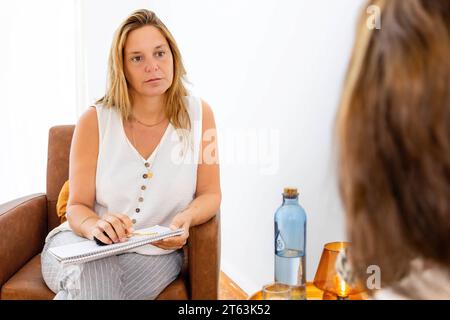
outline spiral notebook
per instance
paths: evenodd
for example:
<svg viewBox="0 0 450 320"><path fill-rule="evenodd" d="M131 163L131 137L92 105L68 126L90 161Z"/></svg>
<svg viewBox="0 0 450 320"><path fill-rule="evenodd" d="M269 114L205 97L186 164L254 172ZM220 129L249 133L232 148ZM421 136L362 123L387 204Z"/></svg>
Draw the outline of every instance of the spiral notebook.
<svg viewBox="0 0 450 320"><path fill-rule="evenodd" d="M125 242L110 244L111 245L99 246L94 240L87 240L76 243L54 247L48 250L58 261L65 265L69 265L83 263L126 252L130 250L156 241L175 236L181 235L184 230L182 229L172 230L166 227L157 225L152 227L134 231L132 236Z"/></svg>

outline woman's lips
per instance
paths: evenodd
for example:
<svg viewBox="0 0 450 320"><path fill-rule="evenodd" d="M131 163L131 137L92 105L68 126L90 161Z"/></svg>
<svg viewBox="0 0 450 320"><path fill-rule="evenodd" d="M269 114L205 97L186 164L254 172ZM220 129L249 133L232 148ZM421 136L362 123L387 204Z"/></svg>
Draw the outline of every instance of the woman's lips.
<svg viewBox="0 0 450 320"><path fill-rule="evenodd" d="M163 78L152 78L154 79L150 79L146 81L145 82L145 83L149 83L158 81L162 79Z"/></svg>

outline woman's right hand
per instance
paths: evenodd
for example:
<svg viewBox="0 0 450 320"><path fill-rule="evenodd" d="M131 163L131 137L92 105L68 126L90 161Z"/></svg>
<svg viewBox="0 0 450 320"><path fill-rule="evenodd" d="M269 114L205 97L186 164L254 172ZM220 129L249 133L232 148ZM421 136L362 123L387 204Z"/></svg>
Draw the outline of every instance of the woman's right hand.
<svg viewBox="0 0 450 320"><path fill-rule="evenodd" d="M89 229L87 233L90 240L93 240L95 237L104 243L110 244L112 243L123 242L127 240L129 235L134 231L132 227L132 222L130 218L126 215L118 213L106 213L100 219L96 220L96 222L89 226ZM107 236L102 232L106 232Z"/></svg>

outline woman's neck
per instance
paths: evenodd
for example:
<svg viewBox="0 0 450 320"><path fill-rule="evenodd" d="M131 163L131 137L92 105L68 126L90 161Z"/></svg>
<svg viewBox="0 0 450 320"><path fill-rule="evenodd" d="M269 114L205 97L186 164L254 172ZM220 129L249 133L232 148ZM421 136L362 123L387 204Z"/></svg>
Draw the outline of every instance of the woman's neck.
<svg viewBox="0 0 450 320"><path fill-rule="evenodd" d="M164 97L162 94L161 96L149 97L137 96L133 97L132 113L135 118L146 123L155 123L162 120L165 116L164 107Z"/></svg>

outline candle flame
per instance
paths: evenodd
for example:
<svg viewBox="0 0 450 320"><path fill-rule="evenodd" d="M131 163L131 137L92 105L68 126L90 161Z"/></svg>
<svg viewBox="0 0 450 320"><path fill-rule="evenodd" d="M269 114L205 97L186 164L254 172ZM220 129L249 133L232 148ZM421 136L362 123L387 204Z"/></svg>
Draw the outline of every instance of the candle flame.
<svg viewBox="0 0 450 320"><path fill-rule="evenodd" d="M335 277L335 286L337 295L341 297L348 297L349 287L345 281L340 278L338 274L336 274Z"/></svg>

